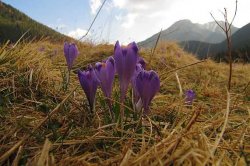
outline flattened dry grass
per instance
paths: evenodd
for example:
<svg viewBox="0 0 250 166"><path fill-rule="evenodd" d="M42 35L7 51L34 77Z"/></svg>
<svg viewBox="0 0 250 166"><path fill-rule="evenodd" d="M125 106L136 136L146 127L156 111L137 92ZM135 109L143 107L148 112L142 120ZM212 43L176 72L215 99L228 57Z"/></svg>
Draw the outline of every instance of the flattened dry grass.
<svg viewBox="0 0 250 166"><path fill-rule="evenodd" d="M191 65L199 61L194 57L184 52L175 43L160 43L153 56L148 50L141 49L140 54L147 61L147 69L153 69L159 74L161 82L161 88L151 105L151 114L141 121L139 117L135 118L127 117L122 130L117 123L109 122L106 117L108 110L104 104L102 92L98 89L97 96L96 114L90 116L85 96L78 82L76 70L80 68L82 69L113 54L113 46L107 45L100 45L96 46L84 43L78 45L80 52L71 75L71 81L68 91L62 91L62 74L66 69L65 60L63 54L62 44L52 44L43 40L35 43L21 43L15 46L4 45L0 47L0 162L4 165L18 164L35 165L162 165L245 165L250 164L250 80L250 64L233 64L232 90L229 95L226 89L228 73L228 65L223 63L215 63L210 60ZM192 88L196 93L196 98L192 106L185 104L185 98L180 92ZM118 86L116 80L113 96L114 104L119 101ZM128 101L131 101L131 94L128 94ZM181 84L178 84L176 74Z"/></svg>

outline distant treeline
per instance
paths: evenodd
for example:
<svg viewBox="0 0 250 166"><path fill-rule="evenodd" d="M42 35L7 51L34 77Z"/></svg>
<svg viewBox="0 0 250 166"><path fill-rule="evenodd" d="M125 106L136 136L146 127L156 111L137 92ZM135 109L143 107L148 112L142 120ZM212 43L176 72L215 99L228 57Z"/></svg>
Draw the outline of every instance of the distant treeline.
<svg viewBox="0 0 250 166"><path fill-rule="evenodd" d="M227 47L226 42L223 42L218 44L214 44L197 41L186 41L188 42L183 42L179 43L185 51L189 52L195 55L200 59L205 59L209 57L217 61L228 61L227 52ZM246 62L250 62L250 45L245 44L239 45L233 43L237 43L237 40L233 40L232 53L232 57L234 61Z"/></svg>

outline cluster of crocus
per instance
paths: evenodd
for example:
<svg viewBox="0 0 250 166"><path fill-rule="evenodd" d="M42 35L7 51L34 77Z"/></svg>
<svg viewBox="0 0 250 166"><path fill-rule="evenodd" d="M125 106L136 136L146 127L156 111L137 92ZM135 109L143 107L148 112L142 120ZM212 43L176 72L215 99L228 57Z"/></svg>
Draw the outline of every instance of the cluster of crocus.
<svg viewBox="0 0 250 166"><path fill-rule="evenodd" d="M111 100L112 86L115 74L115 64L114 59L113 57L109 57L108 59L102 62L98 62L96 63L94 68L90 65L87 70L83 71L78 70L78 75L80 83L87 97L91 111L93 111L95 99L95 96L98 86L100 86L105 96L108 100L107 99L110 109L110 114L112 117L111 106Z"/></svg>
<svg viewBox="0 0 250 166"><path fill-rule="evenodd" d="M146 71L145 68L146 63L138 54L138 48L135 42L130 43L125 47L121 47L118 41L117 41L114 48L114 56L109 57L108 59L102 62L97 62L94 68L90 67L84 71L78 71L78 76L82 87L88 99L91 110L92 110L94 106L95 94L99 85L106 98L109 99L109 103L111 100L112 87L114 79L115 72L118 74L120 86L120 101L122 105L124 102L129 85L131 82L136 102L141 101L144 109L144 114L147 114L149 111L149 105L151 101L155 95L159 90L160 86L160 81L158 75L153 71ZM111 107L111 104L108 105ZM109 110L112 111L112 109Z"/></svg>

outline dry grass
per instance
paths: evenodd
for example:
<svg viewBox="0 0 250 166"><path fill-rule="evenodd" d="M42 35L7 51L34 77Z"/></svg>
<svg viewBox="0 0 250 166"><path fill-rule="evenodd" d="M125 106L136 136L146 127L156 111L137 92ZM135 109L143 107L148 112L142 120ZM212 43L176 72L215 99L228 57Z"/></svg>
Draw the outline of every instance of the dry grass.
<svg viewBox="0 0 250 166"><path fill-rule="evenodd" d="M66 69L61 43L57 45L42 41L35 43L20 43L14 48L4 45L0 47L0 162L4 165L21 164L32 165L172 165L245 165L250 164L250 68L250 64L233 64L233 70L232 89L229 95L226 89L228 73L228 65L223 63L218 64L210 60L183 68L182 66L198 62L196 58L184 52L175 43L159 43L153 58L148 50L141 50L140 54L151 64L147 64L147 69L154 69L159 73L161 82L161 89L151 105L151 115L141 122L139 117L131 111L127 110L129 116L124 123L124 129L119 128L116 123L112 123L107 120L108 110L104 103L102 92L98 91L97 98L96 113L92 119L89 115L86 100L75 73L76 69L84 67L113 54L113 46L107 45L94 46L89 44L78 45L80 53L71 76L71 83L67 92L62 90L62 75ZM180 86L183 91L191 88L196 92L197 96L192 106L185 105L184 96L180 96ZM113 96L114 103L118 102L118 86L116 81ZM131 110L130 96L126 103ZM44 51L39 51L40 47L44 47Z"/></svg>

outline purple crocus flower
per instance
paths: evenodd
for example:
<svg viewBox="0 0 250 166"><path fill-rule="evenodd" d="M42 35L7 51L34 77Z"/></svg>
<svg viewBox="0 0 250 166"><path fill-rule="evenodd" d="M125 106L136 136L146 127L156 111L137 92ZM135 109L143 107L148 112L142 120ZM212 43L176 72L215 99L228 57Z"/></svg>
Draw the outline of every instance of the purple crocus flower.
<svg viewBox="0 0 250 166"><path fill-rule="evenodd" d="M136 79L138 75L143 69L142 65L139 63L137 63L135 71L132 77L131 83L132 85L134 97L134 101L135 103L138 102L139 98L140 98L136 87Z"/></svg>
<svg viewBox="0 0 250 166"><path fill-rule="evenodd" d="M86 71L82 71L78 70L78 77L83 90L85 90L84 91L89 103L90 108L91 112L93 109L95 97L96 92L99 84L99 80L97 78L93 68L91 67L93 66L89 66L89 67Z"/></svg>
<svg viewBox="0 0 250 166"><path fill-rule="evenodd" d="M109 57L105 62L100 62L96 63L95 68L95 72L98 79L99 79L101 88L104 94L107 98L110 98L111 96L112 86L114 78L115 72L115 64L114 59L113 57Z"/></svg>
<svg viewBox="0 0 250 166"><path fill-rule="evenodd" d="M146 66L146 64L143 58L142 57L138 57L137 61L136 68L132 77L131 83L132 85L134 97L134 101L135 103L139 101L140 98L136 88L136 79L139 73L143 70L145 70Z"/></svg>
<svg viewBox="0 0 250 166"><path fill-rule="evenodd" d="M138 56L138 48L135 42L130 43L127 47L123 48L120 45L118 41L117 41L115 45L114 51L114 55L116 71L118 73L120 85L121 95L121 102L123 102L125 98L128 87L135 70Z"/></svg>
<svg viewBox="0 0 250 166"><path fill-rule="evenodd" d="M136 87L140 97L141 98L144 110L144 115L148 114L149 112L149 105L156 93L159 91L160 87L160 81L158 76L156 72L152 70L148 71L142 70L138 75L136 81Z"/></svg>
<svg viewBox="0 0 250 166"><path fill-rule="evenodd" d="M70 70L72 69L73 63L76 58L78 55L79 54L77 46L73 43L69 43L65 42L64 45L64 53L66 60L69 71Z"/></svg>
<svg viewBox="0 0 250 166"><path fill-rule="evenodd" d="M188 90L185 92L186 100L187 105L188 104L192 104L193 100L194 100L196 95L194 91L192 90Z"/></svg>

